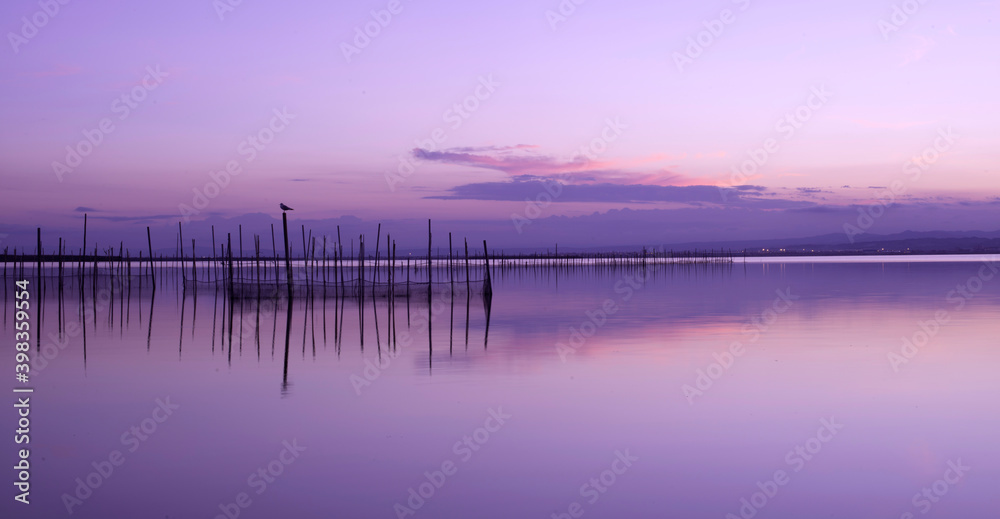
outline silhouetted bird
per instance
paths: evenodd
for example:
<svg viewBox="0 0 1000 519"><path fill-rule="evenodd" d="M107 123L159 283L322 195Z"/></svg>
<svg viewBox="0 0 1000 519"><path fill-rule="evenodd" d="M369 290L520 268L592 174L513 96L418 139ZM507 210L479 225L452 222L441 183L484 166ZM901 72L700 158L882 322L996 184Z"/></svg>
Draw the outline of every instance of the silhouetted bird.
<svg viewBox="0 0 1000 519"><path fill-rule="evenodd" d="M283 203L280 203L280 207L283 211L292 210L294 209L288 206Z"/></svg>

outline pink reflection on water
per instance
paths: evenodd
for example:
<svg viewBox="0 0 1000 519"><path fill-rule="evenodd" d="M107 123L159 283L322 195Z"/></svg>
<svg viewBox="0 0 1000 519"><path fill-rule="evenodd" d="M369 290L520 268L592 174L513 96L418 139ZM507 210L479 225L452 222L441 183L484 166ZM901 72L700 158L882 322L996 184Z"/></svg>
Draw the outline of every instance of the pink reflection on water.
<svg viewBox="0 0 1000 519"><path fill-rule="evenodd" d="M994 483L1000 475L997 414L988 411L1000 392L994 372L1000 283L989 283L960 309L947 295L977 273L977 263L843 264L781 264L658 270L628 297L614 289L622 273L551 272L542 277L497 275L488 348L484 348L485 314L482 303L473 299L469 314L470 340L465 344L465 299L457 301L453 327L449 308L433 322L433 353L428 352L425 333L391 359L386 341L387 307L379 301L380 340L376 342L371 304L366 306L365 349L361 351L356 307L348 303L341 345L332 341L333 303L326 309L327 341L322 341L323 307L292 306L287 392L282 391L286 307L261 319L259 360L255 333L229 344L212 291L186 296L158 289L148 351L148 296L125 327L102 314L89 326L86 368L78 337L36 377L41 406L35 421L38 501L27 517L52 517L65 513L60 498L114 449L122 449L121 433L148 416L155 399L168 396L182 406L78 509L82 517L153 513L175 517L214 516L242 490L251 493L247 518L279 515L384 517L445 460L455 461L459 469L415 514L427 517L551 517L578 501L591 517L649 516L726 517L780 469L790 477L759 513L761 517L898 516L914 509L913 496L943 475L950 460L960 459L974 469L931 509L942 516L980 517L996 503ZM282 441L296 439L308 449L258 496L246 478L277 455ZM640 459L592 504L579 490L603 471L620 448ZM918 353L895 371L889 357L941 309L951 317ZM482 425L489 409L499 407L513 416L465 462L454 446ZM610 298L618 307L564 362L556 348ZM845 425L808 460L794 452L815 436L825 418ZM798 298L769 322L778 290ZM236 305L234 318L257 321L253 305ZM357 393L351 378L366 371L378 374ZM405 329L404 301L397 301L396 328ZM48 301L45 327L54 329L55 301ZM743 344L743 354L726 359L734 341ZM683 387L697 387L701 394L690 399ZM72 317L78 302L71 298L65 303ZM421 301L411 300L411 312L422 311ZM699 371L716 375L699 384Z"/></svg>

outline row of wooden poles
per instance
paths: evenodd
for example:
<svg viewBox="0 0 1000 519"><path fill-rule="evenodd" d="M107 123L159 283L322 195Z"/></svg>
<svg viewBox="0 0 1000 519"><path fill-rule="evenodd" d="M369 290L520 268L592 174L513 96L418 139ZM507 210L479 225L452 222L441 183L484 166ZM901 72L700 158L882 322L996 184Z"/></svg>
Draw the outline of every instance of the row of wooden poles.
<svg viewBox="0 0 1000 519"><path fill-rule="evenodd" d="M41 227L37 228L37 241L35 253L30 255L23 251L19 255L16 248L10 250L7 246L3 250L3 279L8 277L8 265L11 265L11 277L24 278L25 264L36 263L34 275L40 278L43 274L43 263L54 263L60 287L64 278L73 265L77 265L75 271L81 279L85 276L86 270L92 266L95 280L99 271L99 263L103 260L112 275L123 276L132 276L133 263L139 263L139 275L151 277L155 287L156 270L155 257L152 250L150 230L147 226L148 257L144 258L140 249L137 257L133 258L130 250L125 249L122 241L116 255L113 246L103 250L103 256L95 243L93 257L87 253L87 214L84 218L83 246L75 256L66 252L66 240L60 237L56 253L45 256L42 244L42 236ZM158 261L162 262L167 259L162 257Z"/></svg>
<svg viewBox="0 0 1000 519"><path fill-rule="evenodd" d="M182 278L196 286L197 282L227 283L232 291L236 284L259 284L272 281L280 285L281 277L273 223L271 229L273 256L269 258L261 256L261 236L254 234L254 257L243 256L243 232L240 224L238 237L239 253L234 256L231 233L226 233L226 244L219 244L219 254L198 258L195 239L191 239L191 256L183 254L183 226L178 222L177 253L174 257L156 256L153 251L150 227L146 227L148 254L145 258L141 249L136 257L120 242L117 252L113 246L102 251L95 243L92 256L87 253L87 215L84 214L83 246L77 255L67 254L65 241L60 236L55 254L44 255L41 227L37 228L37 241L35 255L3 248L3 279L7 278L10 264L13 277L23 277L26 264L36 263L34 274L39 278L44 274L43 263L51 264L61 287L64 276L76 265L75 274L82 279L91 268L95 280L102 265L113 276L132 276L134 266L138 264L138 275L149 277L155 289L157 273L172 263L179 266ZM322 239L321 255L316 255L317 239L302 226L303 255L293 259L289 238L287 213L282 213L285 282L290 292L295 282L293 262L301 263L302 283L309 287L319 282L342 288L349 282L362 287L371 283L373 295L375 284L381 282L393 286L397 269L396 244L390 235L386 236L386 255L384 259L380 248L382 224L378 225L374 262L370 275L366 273L368 257L364 235L359 235L359 246L355 258L353 238L349 256L345 256L340 227L337 225L337 242L328 248L326 235ZM470 259L480 261L484 267L483 291L486 295L492 292L490 265L487 242L483 240L483 256L470 257L467 238L465 242L465 283L470 285L472 278ZM426 280L412 283L433 283L432 224L428 219L428 245L426 261ZM452 247L452 234L449 232L448 281L454 283L457 270ZM411 257L406 258L406 285L410 285ZM211 228L213 250L217 250L214 224ZM386 272L385 279L381 279L380 263ZM417 271L419 263L413 262L412 269ZM201 280L198 273L199 262L202 270ZM273 265L273 277L268 273Z"/></svg>
<svg viewBox="0 0 1000 519"><path fill-rule="evenodd" d="M87 361L87 336L88 324L97 332L99 307L107 312L106 322L113 328L117 311L119 329L123 332L131 321L133 292L133 280L137 282L138 320L142 323L143 289L144 277L104 275L94 281L68 276L65 281L60 278L56 303L58 332L62 334L67 328L68 314L65 310L64 284L70 290L79 289L80 304L77 319L73 325L74 333L82 333L84 366ZM214 288L215 298L212 314L212 351L215 351L217 329L225 349L225 333L228 328L229 360L232 360L234 315L239 315L239 348L242 353L242 344L245 338L244 302L252 306L256 323L253 327L259 355L260 351L260 323L263 307L265 316L273 313L272 350L274 354L278 309L283 304L276 300L270 302L270 290L262 291L261 286L274 289L272 285L257 285L256 301L249 297L236 300L230 297L222 306L222 327L215 327L220 293L226 294L221 283ZM305 354L308 321L312 321L312 340L314 357L316 352L316 306L314 293L295 299L303 305L303 354ZM399 349L396 326L396 300L382 301L381 309L386 317L385 346ZM333 331L334 343L339 355L345 329L345 309L349 304L346 298L333 298L334 310ZM178 341L178 355L182 351L186 308L189 298L193 301L191 334L194 338L194 320L197 313L199 292L195 290L181 294L180 319L180 335ZM441 300L450 302L449 349L451 354L454 340L455 310L456 292L444 290L433 295ZM358 310L359 340L363 352L365 343L365 311L366 299L362 297L353 303ZM151 348L154 309L157 294L154 286L148 296L147 350ZM293 302L291 298L283 303L286 308L285 375L287 379L289 343ZM375 339L381 359L383 341L379 326L380 309L376 305L376 298L371 298L371 314L375 319ZM434 320L433 302L429 290L427 296L427 312L428 352L433 353L432 325ZM181 269L169 268L160 271L160 283L175 283L183 279ZM468 350L470 328L471 292L465 293L465 345ZM322 341L325 346L327 339L327 298L322 298ZM490 302L483 299L487 327L483 336L483 347L487 348L490 316ZM51 287L53 280L41 277L38 289L39 300L45 300L45 290ZM408 329L411 321L411 304L408 296L405 302L405 321ZM47 305L38 304L37 325L42 326ZM36 334L36 351L42 351L41 334ZM2 322L6 323L8 318L5 305ZM89 300L85 296L85 291L90 291ZM262 298L262 292L268 292L268 296ZM4 299L8 297L5 288ZM429 356L428 368L432 361Z"/></svg>
<svg viewBox="0 0 1000 519"><path fill-rule="evenodd" d="M326 235L322 238L321 254L317 255L317 238L302 225L302 238L303 254L297 259L293 258L289 238L287 213L282 213L284 259L286 283L289 294L296 283L292 261L301 262L302 278L299 283L311 292L315 284L321 282L323 287L331 286L342 296L349 281L355 295L364 297L369 285L372 297L376 295L376 287L380 282L387 287L386 295L394 298L397 285L404 284L395 280L397 268L396 242L387 234L385 243L386 251L383 259L381 247L381 224L378 223L374 261L369 275L366 263L369 257L364 234L359 235L357 255L355 257L353 238L349 256L345 256L340 227L337 225L337 239L332 248L328 248ZM227 243L220 251L224 261L212 261L215 269L223 265L227 272L222 277L217 270L212 274L205 265L205 275L214 277L213 282L226 281L232 294L236 284L256 286L272 281L268 274L269 258L261 258L260 235L254 235L254 256L248 260L242 253L242 229L240 225L238 238L240 245L239 255L234 259L231 234L227 233ZM432 233L432 222L428 219L428 245L426 261L426 281L413 283L433 284L434 265ZM484 266L483 293L489 296L492 292L488 247L484 239L482 261ZM279 263L272 224L272 249L273 281L276 286L280 285ZM448 281L454 283L456 270L452 246L452 234L449 232ZM464 242L465 254L465 282L470 291L472 278L467 238ZM190 281L196 285L198 281L197 270L198 259L195 253L195 243L192 239L191 273ZM408 294L410 285L411 257L407 255L405 284ZM183 244L183 230L178 223L178 241ZM186 261L182 251L179 259L182 264ZM414 263L411 270L417 270L418 264ZM385 270L384 280L379 266ZM214 229L213 225L213 247L214 251ZM348 259L353 258L353 265Z"/></svg>
<svg viewBox="0 0 1000 519"><path fill-rule="evenodd" d="M195 284L199 282L240 284L281 283L279 250L276 244L274 225L271 225L272 258L261 257L261 235L253 234L254 256L244 257L242 225L238 229L238 252L234 254L231 232L226 234L226 244L217 244L214 224L211 228L213 255L198 258L195 239L191 239L191 256L184 255L183 227L179 221L175 257L154 255L150 229L147 225L147 256L140 250L135 258L121 241L116 253L114 246L101 250L95 243L92 256L87 253L87 215L84 213L83 246L77 255L66 254L64 238L59 238L57 252L46 257L43 253L41 228L37 229L36 254L3 249L3 278L8 278L8 264L12 264L14 276L23 277L25 263L36 262L36 275L41 276L43 261L53 264L60 282L68 269L76 265L76 274L82 278L90 268L96 278L101 262L111 275L132 276L134 265L138 264L138 275L150 277L155 288L157 272L170 263L179 264L183 278ZM286 212L282 216L285 281L290 290L294 283L293 262L300 263L304 282L308 287L320 282L343 288L348 280L362 287L371 284L373 294L375 284L381 282L393 287L398 266L395 241L387 233L384 260L381 248L381 224L378 225L374 261L370 275L366 273L367 254L365 236L358 235L358 249L355 256L354 239L350 240L349 254L345 255L340 226L337 226L336 242L330 248L325 234L319 244L313 233L302 226L302 255L293 259ZM468 242L464 239L464 275L466 284L471 283L470 259L483 266L483 289L486 294L492 292L490 259L494 259L494 267L502 270L564 268L633 268L659 264L731 264L738 255L731 250L675 251L664 248L632 252L560 253L556 244L555 252L523 253L490 252L484 239L482 256L470 256ZM438 268L446 268L448 281L455 282L457 255L449 232L447 263L442 267L443 257L438 256ZM413 282L432 284L435 265L433 254L431 220L428 220L428 244L426 260L426 280ZM410 272L420 270L420 262L411 262L412 256L406 255L406 285L410 285ZM384 281L379 268L381 263L386 272ZM198 263L203 270L199 280ZM321 246L321 255L317 255L317 245ZM186 264L190 260L190 277Z"/></svg>
<svg viewBox="0 0 1000 519"><path fill-rule="evenodd" d="M664 249L658 250L645 248L640 251L622 252L568 253L559 254L557 246L555 252L513 253L499 252L492 255L496 268L503 270L562 268L570 269L591 268L598 269L605 268L614 269L641 268L659 264L677 264L682 265L705 264L732 264L740 254L745 258L745 253L738 253L728 250L676 251Z"/></svg>

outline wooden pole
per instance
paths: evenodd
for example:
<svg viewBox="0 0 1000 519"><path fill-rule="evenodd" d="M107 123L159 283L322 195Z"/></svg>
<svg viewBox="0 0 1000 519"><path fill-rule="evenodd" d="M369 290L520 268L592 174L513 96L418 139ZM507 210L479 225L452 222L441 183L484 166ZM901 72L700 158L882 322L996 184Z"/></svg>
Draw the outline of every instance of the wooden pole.
<svg viewBox="0 0 1000 519"><path fill-rule="evenodd" d="M37 229L37 255L36 259L37 267L36 276L38 280L38 290L41 290L42 282L42 248L41 233L41 229L39 226Z"/></svg>
<svg viewBox="0 0 1000 519"><path fill-rule="evenodd" d="M184 244L183 238L181 222L179 220L178 225L178 232L179 254L181 262L181 267L183 267L184 252L183 251L183 242Z"/></svg>
<svg viewBox="0 0 1000 519"><path fill-rule="evenodd" d="M239 255L237 261L239 261L239 265L238 269L239 275L242 280L243 274L242 270L243 264L243 254L242 231L242 227L241 223L238 227L238 235L239 251Z"/></svg>
<svg viewBox="0 0 1000 519"><path fill-rule="evenodd" d="M156 285L154 264L153 261L153 255L151 243L151 238L150 229L147 225L147 241L149 254L150 264L150 271L151 279L154 290Z"/></svg>
<svg viewBox="0 0 1000 519"><path fill-rule="evenodd" d="M231 233L227 233L227 251L228 267L229 289L231 301L232 299L234 289L233 262L231 242Z"/></svg>
<svg viewBox="0 0 1000 519"><path fill-rule="evenodd" d="M261 281L260 262L260 243L259 236L255 234L254 236L255 250L255 271L258 285ZM266 269L265 272L266 275Z"/></svg>
<svg viewBox="0 0 1000 519"><path fill-rule="evenodd" d="M273 222L271 225L272 245L272 252L274 260L275 274L275 281L277 287L279 277L278 264L278 252L276 246L274 228Z"/></svg>
<svg viewBox="0 0 1000 519"><path fill-rule="evenodd" d="M214 225L211 226L212 242L213 264L213 269L212 274L217 282L218 278L218 258L216 254L216 240L215 236Z"/></svg>
<svg viewBox="0 0 1000 519"><path fill-rule="evenodd" d="M428 248L427 257L428 279L428 284L430 285L432 281L432 263L431 258L432 242L431 219L428 219Z"/></svg>
<svg viewBox="0 0 1000 519"><path fill-rule="evenodd" d="M378 267L380 256L381 223L379 223L377 227L376 247L376 251L375 260L373 268L372 282L374 283L378 281ZM374 285L373 283L372 293L374 298Z"/></svg>
<svg viewBox="0 0 1000 519"><path fill-rule="evenodd" d="M484 297L490 298L492 294L492 288L488 249L486 240L484 239L483 243L484 247L485 272L484 291Z"/></svg>
<svg viewBox="0 0 1000 519"><path fill-rule="evenodd" d="M428 348L429 362L431 362L433 353L432 336L433 338L432 327L433 318L432 311L432 295L433 291L432 276L432 262L431 258L432 242L431 219L428 219L428 254L427 258L428 270L428 287L427 304L428 318L427 322L428 334Z"/></svg>
<svg viewBox="0 0 1000 519"><path fill-rule="evenodd" d="M81 249L81 256L78 263L79 275L81 279L81 284L84 276L83 261L83 256L87 250L86 246L87 238L87 212L84 215L84 226L83 245Z"/></svg>
<svg viewBox="0 0 1000 519"><path fill-rule="evenodd" d="M308 251L306 243L306 235L304 227L304 223L301 226L302 237L303 255L303 259L305 259Z"/></svg>
<svg viewBox="0 0 1000 519"><path fill-rule="evenodd" d="M343 270L344 266L341 264L343 260L343 250L340 226L337 224L337 255L335 259L334 272L334 281L337 282L337 275L340 271L340 290L343 291L344 285L344 275Z"/></svg>
<svg viewBox="0 0 1000 519"><path fill-rule="evenodd" d="M307 271L310 283L315 281L316 270L315 248L316 240L310 228L307 235L308 253Z"/></svg>
<svg viewBox="0 0 1000 519"><path fill-rule="evenodd" d="M58 281L60 289L62 288L63 284L63 240L60 236L59 240L58 259Z"/></svg>
<svg viewBox="0 0 1000 519"><path fill-rule="evenodd" d="M283 230L284 244L286 275L288 286L288 292L291 293L292 288L292 272L289 254L288 236L287 219L287 213L283 211L282 216Z"/></svg>
<svg viewBox="0 0 1000 519"><path fill-rule="evenodd" d="M192 275L192 281L193 283L197 281L196 267L195 239L192 239L192 263L191 267Z"/></svg>

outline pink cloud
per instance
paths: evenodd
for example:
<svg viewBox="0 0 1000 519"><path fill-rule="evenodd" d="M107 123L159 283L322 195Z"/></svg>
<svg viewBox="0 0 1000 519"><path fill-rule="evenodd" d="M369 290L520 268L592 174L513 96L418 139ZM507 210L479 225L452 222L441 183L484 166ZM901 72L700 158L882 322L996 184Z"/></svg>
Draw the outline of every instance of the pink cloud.
<svg viewBox="0 0 1000 519"><path fill-rule="evenodd" d="M534 177L557 178L566 183L583 184L610 183L624 185L638 184L668 186L713 185L713 181L691 177L662 168L651 171L635 171L631 169L672 158L685 158L686 153L676 156L665 154L655 154L635 159L616 159L602 160L581 155L565 160L532 152L538 145L501 146L456 148L434 151L417 148L412 151L416 158L429 161L501 171L513 177Z"/></svg>

